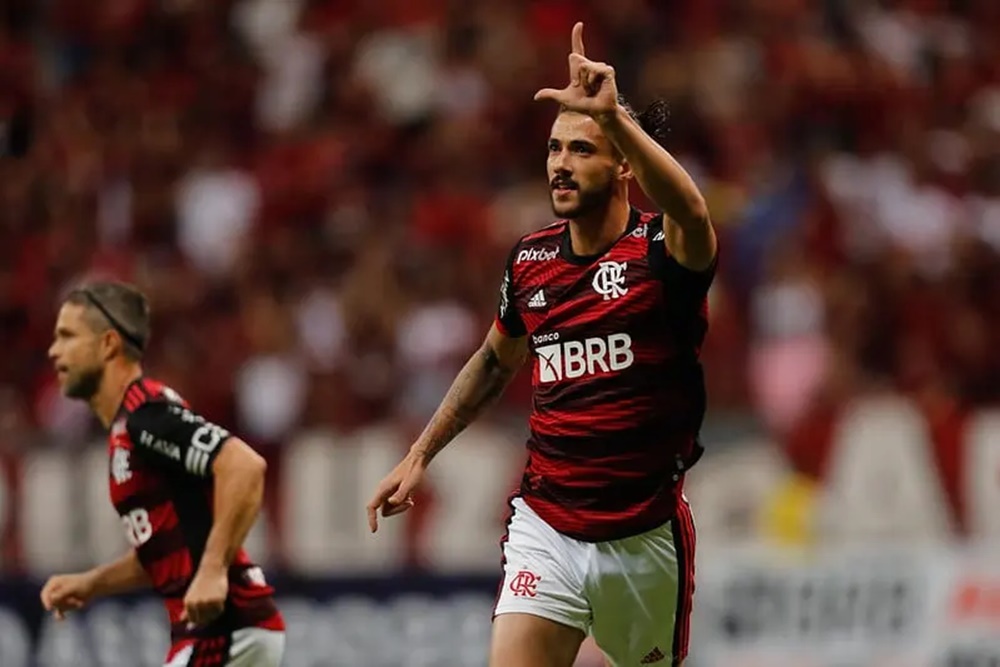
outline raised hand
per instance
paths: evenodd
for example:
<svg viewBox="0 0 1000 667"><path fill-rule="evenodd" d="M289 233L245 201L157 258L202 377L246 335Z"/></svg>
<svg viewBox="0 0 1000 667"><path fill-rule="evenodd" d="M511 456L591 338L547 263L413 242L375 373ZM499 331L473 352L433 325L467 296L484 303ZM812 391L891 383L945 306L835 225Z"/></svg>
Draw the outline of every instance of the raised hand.
<svg viewBox="0 0 1000 667"><path fill-rule="evenodd" d="M605 63L595 62L586 58L583 40L583 22L577 22L573 27L571 39L572 49L568 57L569 69L569 85L562 89L545 88L538 91L533 98L537 101L542 100L555 101L566 109L596 117L614 112L618 103L618 94L613 67Z"/></svg>

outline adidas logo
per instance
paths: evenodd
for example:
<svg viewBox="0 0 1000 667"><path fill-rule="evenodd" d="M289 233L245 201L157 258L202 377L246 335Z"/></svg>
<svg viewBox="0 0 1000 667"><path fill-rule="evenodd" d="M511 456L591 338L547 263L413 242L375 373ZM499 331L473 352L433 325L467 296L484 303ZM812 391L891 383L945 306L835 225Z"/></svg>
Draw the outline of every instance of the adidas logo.
<svg viewBox="0 0 1000 667"><path fill-rule="evenodd" d="M666 238L665 237L664 231L660 230L653 238L653 242L662 241Z"/></svg>
<svg viewBox="0 0 1000 667"><path fill-rule="evenodd" d="M639 663L644 665L653 664L664 660L666 657L658 647L654 647Z"/></svg>
<svg viewBox="0 0 1000 667"><path fill-rule="evenodd" d="M528 308L543 308L547 306L547 302L543 290L539 289L532 297L527 304Z"/></svg>

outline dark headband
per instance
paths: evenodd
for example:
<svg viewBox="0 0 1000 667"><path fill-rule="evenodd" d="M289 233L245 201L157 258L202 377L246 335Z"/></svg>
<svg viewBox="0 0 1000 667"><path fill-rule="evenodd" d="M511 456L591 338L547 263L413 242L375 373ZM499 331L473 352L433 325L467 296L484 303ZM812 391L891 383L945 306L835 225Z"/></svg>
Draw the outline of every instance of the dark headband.
<svg viewBox="0 0 1000 667"><path fill-rule="evenodd" d="M144 350L144 345L137 336L128 331L109 311L89 289L82 289L81 291L91 304L101 312L120 336L142 353Z"/></svg>

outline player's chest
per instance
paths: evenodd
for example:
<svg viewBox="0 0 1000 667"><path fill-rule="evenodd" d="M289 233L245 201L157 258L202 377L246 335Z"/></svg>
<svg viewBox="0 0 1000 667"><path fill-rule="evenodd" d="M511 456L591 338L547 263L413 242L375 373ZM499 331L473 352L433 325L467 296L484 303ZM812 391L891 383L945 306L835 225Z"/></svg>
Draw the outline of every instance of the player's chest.
<svg viewBox="0 0 1000 667"><path fill-rule="evenodd" d="M593 328L595 324L602 324L617 329L625 329L642 324L661 306L663 298L662 284L653 276L646 254L610 252L602 258L586 265L576 264L561 260L554 262L544 271L526 271L517 287L517 299L522 320L530 334L560 329L582 327Z"/></svg>

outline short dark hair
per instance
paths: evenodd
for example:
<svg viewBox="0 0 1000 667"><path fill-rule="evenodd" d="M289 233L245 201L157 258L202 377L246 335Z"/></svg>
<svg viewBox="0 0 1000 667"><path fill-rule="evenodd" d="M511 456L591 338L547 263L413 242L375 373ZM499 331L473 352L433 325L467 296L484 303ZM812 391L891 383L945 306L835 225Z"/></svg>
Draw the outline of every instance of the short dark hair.
<svg viewBox="0 0 1000 667"><path fill-rule="evenodd" d="M134 286L122 282L100 281L85 284L74 289L66 297L65 302L85 307L92 316L92 324L98 332L113 329L119 334L123 341L125 353L130 359L141 360L150 336L150 310L148 302L144 294Z"/></svg>

